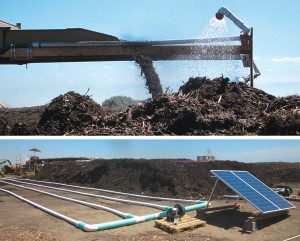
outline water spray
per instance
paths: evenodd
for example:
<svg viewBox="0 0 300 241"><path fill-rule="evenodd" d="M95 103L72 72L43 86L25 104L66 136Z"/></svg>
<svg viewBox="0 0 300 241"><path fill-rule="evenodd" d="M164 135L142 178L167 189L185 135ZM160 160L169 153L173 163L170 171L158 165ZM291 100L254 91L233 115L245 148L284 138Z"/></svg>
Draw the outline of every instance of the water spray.
<svg viewBox="0 0 300 241"><path fill-rule="evenodd" d="M234 24L242 30L241 36L241 41L249 45L250 45L250 55L242 55L245 57L242 57L243 62L244 66L249 66L250 68L250 75L246 77L243 77L246 83L250 81L250 84L253 88L254 84L253 83L255 78L261 75L261 74L253 60L253 28L250 28L247 26L238 18L226 7L221 7L214 16L219 20L222 20L225 16L232 20ZM249 63L246 62L251 62Z"/></svg>
<svg viewBox="0 0 300 241"><path fill-rule="evenodd" d="M243 34L246 35L250 32L250 28L248 27L238 18L226 7L221 7L215 15L218 20L222 20L224 17L224 15L229 18L229 19L233 21L233 23L241 29L243 30Z"/></svg>

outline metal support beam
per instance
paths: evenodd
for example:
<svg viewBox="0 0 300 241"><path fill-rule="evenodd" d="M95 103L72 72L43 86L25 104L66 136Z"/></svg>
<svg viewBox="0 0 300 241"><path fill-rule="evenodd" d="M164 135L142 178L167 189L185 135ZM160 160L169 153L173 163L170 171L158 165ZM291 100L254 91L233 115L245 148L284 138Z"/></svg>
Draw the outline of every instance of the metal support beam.
<svg viewBox="0 0 300 241"><path fill-rule="evenodd" d="M250 85L253 89L254 85L254 67L253 52L253 28L251 28L250 35L251 38L250 39L251 52L250 55Z"/></svg>
<svg viewBox="0 0 300 241"><path fill-rule="evenodd" d="M75 28L69 29L24 30L15 31L10 28L0 28L0 64L25 64L30 63L65 62L109 61L134 61L137 56L147 56L154 61L161 60L241 60L241 55L247 56L252 53L248 35L243 35L235 37L207 38L194 39L174 40L144 41L131 41L119 40L117 37L84 29ZM224 43L241 41L241 44L233 45Z"/></svg>
<svg viewBox="0 0 300 241"><path fill-rule="evenodd" d="M141 41L130 41L120 40L114 36L79 28L59 29L31 30L24 30L12 25L3 25L0 28L0 64L17 64L40 63L67 62L115 61L136 61L140 56L144 56L152 61L169 60L242 60L245 67L250 67L250 74L251 86L253 87L254 76L253 69L254 65L253 60L253 28L251 28L251 35L245 34L235 37L206 38L177 40ZM161 86L158 91L153 92L155 96L162 91ZM158 75L156 81L157 86L160 85ZM232 46L232 42L241 42ZM229 45L225 43L231 42ZM147 75L152 76L152 80L154 75Z"/></svg>
<svg viewBox="0 0 300 241"><path fill-rule="evenodd" d="M212 190L212 191L208 199L207 204L208 202L207 209L209 206L209 204L212 197L214 191L219 180L218 178L217 178Z"/></svg>
<svg viewBox="0 0 300 241"><path fill-rule="evenodd" d="M197 210L197 213L205 212L216 211L226 210L231 209L236 210L234 209L239 209L240 207L240 205L238 204L235 204L231 205L227 205L214 207L210 207L205 209L201 209Z"/></svg>
<svg viewBox="0 0 300 241"><path fill-rule="evenodd" d="M283 210L281 211L273 212L265 214L260 213L256 213L252 214L253 216L247 218L244 224L243 231L248 232L253 232L257 230L258 228L257 222L263 220L275 217L283 216L288 214L288 210Z"/></svg>
<svg viewBox="0 0 300 241"><path fill-rule="evenodd" d="M237 45L219 46L221 45L185 45L171 46L137 45L131 44L133 45L117 46L79 46L55 47L17 48L13 46L0 57L0 64L19 64L34 63L57 62L76 62L99 61L134 61L138 55L142 55L147 56L154 61L161 60L236 60L240 60L241 46Z"/></svg>

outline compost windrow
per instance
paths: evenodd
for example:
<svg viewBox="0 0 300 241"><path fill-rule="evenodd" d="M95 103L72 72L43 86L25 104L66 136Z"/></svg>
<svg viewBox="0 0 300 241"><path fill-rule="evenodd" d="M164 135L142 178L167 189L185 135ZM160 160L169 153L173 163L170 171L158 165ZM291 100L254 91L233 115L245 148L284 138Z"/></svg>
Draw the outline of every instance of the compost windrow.
<svg viewBox="0 0 300 241"><path fill-rule="evenodd" d="M183 135L187 136L202 135L300 135L300 95L295 95L284 97L276 97L256 88L252 88L243 83L231 83L228 78L219 77L212 80L205 77L190 78L177 92L159 94L155 97L124 109L118 110L112 110L104 108L93 100L92 96L79 94L72 91L54 98L50 103L44 106L26 108L0 109L0 135L7 135L88 135L111 135L115 136L128 135L134 136L173 135Z"/></svg>

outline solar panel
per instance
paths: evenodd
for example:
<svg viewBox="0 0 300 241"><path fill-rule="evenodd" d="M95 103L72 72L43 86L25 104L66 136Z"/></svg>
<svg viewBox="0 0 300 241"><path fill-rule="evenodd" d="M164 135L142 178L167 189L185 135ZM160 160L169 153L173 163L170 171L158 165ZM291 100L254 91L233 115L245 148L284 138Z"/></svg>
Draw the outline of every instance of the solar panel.
<svg viewBox="0 0 300 241"><path fill-rule="evenodd" d="M263 213L265 213L283 210L290 209L295 207L290 203L259 180L248 172L246 171L240 171L218 170L211 170L211 172L221 180L228 186L241 196L248 201Z"/></svg>

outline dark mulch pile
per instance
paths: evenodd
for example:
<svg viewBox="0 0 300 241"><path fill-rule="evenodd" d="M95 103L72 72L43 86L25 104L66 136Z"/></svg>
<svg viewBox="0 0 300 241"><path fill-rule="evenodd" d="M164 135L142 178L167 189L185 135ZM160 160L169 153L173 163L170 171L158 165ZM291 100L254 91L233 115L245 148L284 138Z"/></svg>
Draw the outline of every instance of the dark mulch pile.
<svg viewBox="0 0 300 241"><path fill-rule="evenodd" d="M113 159L111 160L97 160L89 162L77 162L63 161L59 160L46 164L36 178L42 180L66 183L74 183L86 186L90 186L112 190L156 196L175 197L198 199L207 198L211 193L215 180L209 170L244 170L248 171L268 185L272 186L279 183L290 182L300 182L300 163L245 163L233 161L217 161L205 163L197 162L177 162L173 160L160 159L152 160L122 159ZM219 196L225 194L231 193L229 189L219 182L214 192L214 196Z"/></svg>
<svg viewBox="0 0 300 241"><path fill-rule="evenodd" d="M18 108L8 109L0 108L0 134L3 135L35 135L37 134L36 127L38 123L42 113L45 111L46 106L35 106L37 107L32 107Z"/></svg>
<svg viewBox="0 0 300 241"><path fill-rule="evenodd" d="M37 125L38 133L42 135L49 135L48 133L52 133L50 135L66 135L64 134L73 135L81 134L84 135L89 133L85 133L85 129L90 127L92 128L96 127L97 123L104 118L105 112L100 105L93 101L89 96L83 95L73 92L69 92L64 95L61 95L52 100L52 101L47 107L42 115Z"/></svg>
<svg viewBox="0 0 300 241"><path fill-rule="evenodd" d="M0 109L0 134L5 135L300 135L300 95L277 98L258 89L250 87L242 83L230 83L228 78L218 78L211 80L204 77L191 78L181 87L177 93L166 93L128 108L127 110L111 111L103 108L92 100L90 96L69 92L52 100L48 106L13 109Z"/></svg>

